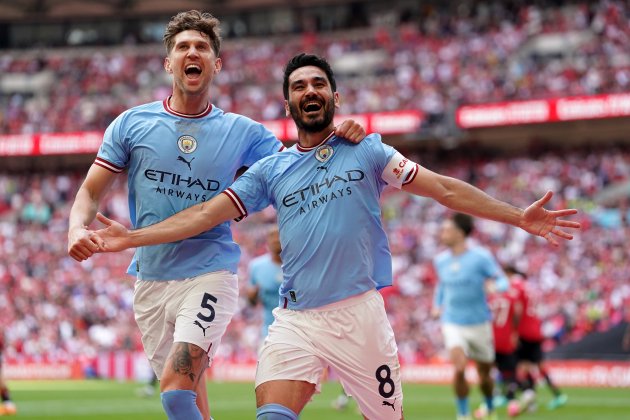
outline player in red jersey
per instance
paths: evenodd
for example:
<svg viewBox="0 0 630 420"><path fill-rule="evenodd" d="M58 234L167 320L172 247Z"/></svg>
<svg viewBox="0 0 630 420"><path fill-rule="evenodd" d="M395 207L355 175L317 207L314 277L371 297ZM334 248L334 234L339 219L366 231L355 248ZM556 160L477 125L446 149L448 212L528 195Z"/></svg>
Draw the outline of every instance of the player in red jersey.
<svg viewBox="0 0 630 420"><path fill-rule="evenodd" d="M523 390L522 400L524 409L532 411L536 409L535 378L539 377L543 379L554 396L547 406L551 411L567 403L567 397L552 381L543 363L543 357L542 344L545 338L542 332L542 321L531 298L531 294L525 284L526 275L511 267L506 267L505 272L511 279L511 285L519 292L519 299L522 305L522 316L518 327L519 342L517 352L518 363L517 372L519 382Z"/></svg>
<svg viewBox="0 0 630 420"><path fill-rule="evenodd" d="M518 326L522 313L522 303L520 297L520 291L511 286L507 290L488 293L488 301L493 317L493 328L495 352L495 364L502 378L505 401L497 401L497 405L508 404L508 413L520 413L520 406L515 397L518 386L516 375L517 365Z"/></svg>
<svg viewBox="0 0 630 420"><path fill-rule="evenodd" d="M0 416L13 415L17 413L17 409L15 404L11 401L8 387L5 381L2 366L3 362L2 358L2 354L4 349L4 336L2 332L0 332L0 395L1 399L0 408Z"/></svg>

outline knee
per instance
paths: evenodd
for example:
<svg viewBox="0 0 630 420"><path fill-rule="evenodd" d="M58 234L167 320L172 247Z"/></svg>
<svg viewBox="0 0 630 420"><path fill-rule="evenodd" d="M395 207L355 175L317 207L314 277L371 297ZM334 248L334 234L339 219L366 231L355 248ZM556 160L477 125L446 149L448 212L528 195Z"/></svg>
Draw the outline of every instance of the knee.
<svg viewBox="0 0 630 420"><path fill-rule="evenodd" d="M257 409L256 420L297 420L297 414L288 408L282 405L278 404L265 404Z"/></svg>

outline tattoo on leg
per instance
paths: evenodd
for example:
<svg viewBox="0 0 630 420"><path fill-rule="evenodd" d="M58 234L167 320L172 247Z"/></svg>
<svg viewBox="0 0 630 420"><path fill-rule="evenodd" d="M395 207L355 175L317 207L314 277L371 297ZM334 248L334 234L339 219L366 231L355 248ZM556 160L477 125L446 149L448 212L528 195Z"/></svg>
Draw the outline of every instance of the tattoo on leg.
<svg viewBox="0 0 630 420"><path fill-rule="evenodd" d="M204 350L193 344L185 343L175 343L176 347L173 352L173 362L172 366L174 371L179 374L187 376L195 385L207 365L207 356ZM201 372L195 372L195 369L199 369Z"/></svg>

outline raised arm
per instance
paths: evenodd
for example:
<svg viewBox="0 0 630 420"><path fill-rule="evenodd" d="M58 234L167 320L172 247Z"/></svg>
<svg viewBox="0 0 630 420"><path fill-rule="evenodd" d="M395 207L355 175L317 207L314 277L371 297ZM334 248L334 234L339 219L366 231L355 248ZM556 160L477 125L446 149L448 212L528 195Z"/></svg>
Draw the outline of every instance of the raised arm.
<svg viewBox="0 0 630 420"><path fill-rule="evenodd" d="M101 214L97 214L97 219L106 225L106 228L96 231L99 252L116 252L124 249L177 241L197 235L210 229L223 222L239 217L241 214L227 195L220 194L210 200L188 208L156 224L135 230L129 230L121 224L108 218Z"/></svg>
<svg viewBox="0 0 630 420"><path fill-rule="evenodd" d="M581 227L579 223L561 219L563 217L576 214L578 210L572 209L566 209L554 211L545 210L543 206L552 198L552 192L548 192L540 199L524 210L492 197L472 185L465 182L451 177L441 175L422 167L413 180L407 184L403 185L402 189L412 194L429 197L434 199L443 205L456 211L516 226L534 235L541 236L554 246L558 246L557 238L570 240L574 237L562 228L570 228L577 229Z"/></svg>
<svg viewBox="0 0 630 420"><path fill-rule="evenodd" d="M97 212L99 203L103 195L109 188L115 178L116 174L103 168L103 167L93 164L89 170L83 183L77 193L71 209L69 218L68 241L68 254L77 261L82 261L90 257L99 249L93 233L86 228L94 219Z"/></svg>

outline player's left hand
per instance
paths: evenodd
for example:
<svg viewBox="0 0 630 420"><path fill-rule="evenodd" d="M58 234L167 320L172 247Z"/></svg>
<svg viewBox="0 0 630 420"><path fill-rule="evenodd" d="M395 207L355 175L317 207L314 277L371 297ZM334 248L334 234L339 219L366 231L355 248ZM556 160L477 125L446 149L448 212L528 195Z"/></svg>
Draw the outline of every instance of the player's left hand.
<svg viewBox="0 0 630 420"><path fill-rule="evenodd" d="M344 121L333 129L336 136L343 138L353 143L358 143L362 141L366 136L366 132L363 126L351 119L349 119Z"/></svg>
<svg viewBox="0 0 630 420"><path fill-rule="evenodd" d="M559 245L556 239L558 238L570 240L574 237L566 231L560 228L564 228L581 229L580 223L561 219L560 218L578 213L576 209L567 209L551 211L545 209L544 205L549 202L553 195L552 191L548 191L543 197L532 204L524 211L520 227L530 233L544 238L552 245L557 247Z"/></svg>
<svg viewBox="0 0 630 420"><path fill-rule="evenodd" d="M122 224L114 220L108 218L99 212L96 216L97 220L104 224L106 227L98 230L93 233L98 237L99 248L99 252L117 252L129 248L129 235L130 231Z"/></svg>

